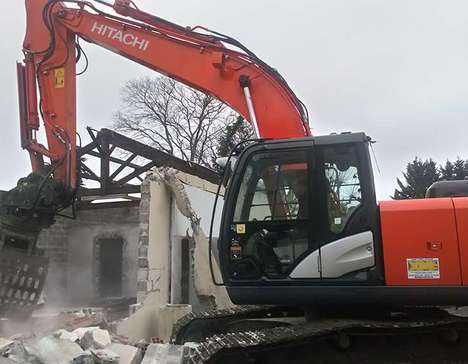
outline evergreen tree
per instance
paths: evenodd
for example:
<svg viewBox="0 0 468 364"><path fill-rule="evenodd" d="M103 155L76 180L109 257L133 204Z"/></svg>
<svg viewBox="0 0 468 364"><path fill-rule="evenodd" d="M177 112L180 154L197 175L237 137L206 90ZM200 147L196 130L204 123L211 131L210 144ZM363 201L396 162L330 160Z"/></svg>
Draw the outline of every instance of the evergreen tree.
<svg viewBox="0 0 468 364"><path fill-rule="evenodd" d="M464 160L457 156L457 160L454 162L447 160L444 166L440 166L440 173L441 175L440 180L463 180L468 179L468 160Z"/></svg>
<svg viewBox="0 0 468 364"><path fill-rule="evenodd" d="M440 178L441 175L439 169L434 161L430 159L423 161L420 158L416 157L413 161L407 164L406 171L402 173L405 180L404 184L398 177L397 180L398 188L396 189L392 198L397 200L401 199L424 198L427 188Z"/></svg>
<svg viewBox="0 0 468 364"><path fill-rule="evenodd" d="M221 134L218 140L217 147L216 155L219 157L227 157L231 152L237 144L244 140L250 139L254 137L253 129L252 126L243 119L242 116L237 116L235 120L229 123Z"/></svg>

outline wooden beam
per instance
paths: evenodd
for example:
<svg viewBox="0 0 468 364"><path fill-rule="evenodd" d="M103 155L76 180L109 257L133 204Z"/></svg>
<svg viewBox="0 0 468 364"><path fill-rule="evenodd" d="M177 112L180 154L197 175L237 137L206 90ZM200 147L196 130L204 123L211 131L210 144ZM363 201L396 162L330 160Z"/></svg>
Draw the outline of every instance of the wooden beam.
<svg viewBox="0 0 468 364"><path fill-rule="evenodd" d="M101 129L99 132L100 135L107 135L109 138L109 142L116 145L122 149L130 151L156 163L156 166L164 166L171 167L183 172L200 177L201 178L214 183L218 183L220 176L216 171L210 169L196 164L192 164L174 156L168 154L130 138L127 137L108 129Z"/></svg>
<svg viewBox="0 0 468 364"><path fill-rule="evenodd" d="M88 174L89 175L85 175L81 174L81 176L82 178L94 180L99 182L100 181L100 177L95 174L90 168L83 163L82 162L80 166L84 171L84 172Z"/></svg>
<svg viewBox="0 0 468 364"><path fill-rule="evenodd" d="M139 176L143 173L147 171L156 165L156 162L153 161L146 164L147 165L142 166L126 176L119 180L115 181L118 185L121 185L126 183Z"/></svg>
<svg viewBox="0 0 468 364"><path fill-rule="evenodd" d="M79 157L83 157L82 156L87 154L91 151L96 148L96 142L93 141L88 144L80 148L78 148L78 153Z"/></svg>
<svg viewBox="0 0 468 364"><path fill-rule="evenodd" d="M87 127L88 134L89 134L92 140L95 144L96 147L101 154L102 152L102 150L101 150L99 141L97 140L99 133L98 131L95 136L94 131L94 129Z"/></svg>
<svg viewBox="0 0 468 364"><path fill-rule="evenodd" d="M129 165L137 156L138 155L134 153L122 163L117 170L114 171L110 177L111 180L114 180L117 175L124 169L127 167L129 167Z"/></svg>
<svg viewBox="0 0 468 364"><path fill-rule="evenodd" d="M110 155L109 150L109 145L110 143L107 136L103 135L103 136L99 138L99 142L101 151L100 170L100 183L103 195L107 193L107 188L109 184L110 165L110 161L109 159Z"/></svg>
<svg viewBox="0 0 468 364"><path fill-rule="evenodd" d="M112 162L117 164L121 164L125 163L125 160L120 159L116 157L110 156L109 159ZM91 151L86 154L96 157L101 158L101 156L98 152L92 151ZM141 165L131 163L127 166L135 169L141 167Z"/></svg>
<svg viewBox="0 0 468 364"><path fill-rule="evenodd" d="M100 158L100 175L94 172L87 166L83 162L80 171L81 178L100 182L100 189L80 189L80 196L105 196L110 194L131 193L136 193L140 192L140 187L135 185L128 184L131 180L136 179L143 181L144 173L154 166L163 167L171 167L182 172L199 177L213 183L218 183L220 176L218 173L208 168L195 164L187 162L183 160L108 129L102 129L98 132L90 127L86 128L92 140L92 142L79 149L79 157L87 155ZM116 148L130 152L130 156L123 158L116 157L111 155ZM134 170L119 180L115 179L127 167ZM148 161L143 165L137 164L132 162L138 157L142 157ZM110 168L111 162L119 165L117 169L111 173Z"/></svg>

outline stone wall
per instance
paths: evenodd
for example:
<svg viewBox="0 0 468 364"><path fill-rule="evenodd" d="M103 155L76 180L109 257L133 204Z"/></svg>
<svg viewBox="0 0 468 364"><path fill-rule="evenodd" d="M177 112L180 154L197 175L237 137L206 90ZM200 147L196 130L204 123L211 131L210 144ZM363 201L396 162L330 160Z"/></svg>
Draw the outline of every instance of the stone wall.
<svg viewBox="0 0 468 364"><path fill-rule="evenodd" d="M48 302L54 302L58 303L63 300L64 295L67 291L67 280L68 244L68 233L70 224L70 220L62 217L58 217L55 224L51 227L42 231L38 239L38 247L44 250L45 255L49 257L49 270L44 292Z"/></svg>
<svg viewBox="0 0 468 364"><path fill-rule="evenodd" d="M137 262L138 250L139 218L139 208L136 206L124 208L107 208L88 210L79 210L75 221L58 216L56 223L50 228L43 231L40 235L38 243L39 247L45 250L45 254L50 257L50 267L45 289L47 301L50 305L72 304L89 304L99 299L99 277L98 238L119 237L124 241L123 247L122 292L124 297L136 297Z"/></svg>
<svg viewBox="0 0 468 364"><path fill-rule="evenodd" d="M138 260L137 283L137 304L142 304L146 297L150 289L149 275L148 246L149 242L150 199L151 194L149 178L146 178L141 185L141 198L139 210L139 226L140 228L138 246Z"/></svg>

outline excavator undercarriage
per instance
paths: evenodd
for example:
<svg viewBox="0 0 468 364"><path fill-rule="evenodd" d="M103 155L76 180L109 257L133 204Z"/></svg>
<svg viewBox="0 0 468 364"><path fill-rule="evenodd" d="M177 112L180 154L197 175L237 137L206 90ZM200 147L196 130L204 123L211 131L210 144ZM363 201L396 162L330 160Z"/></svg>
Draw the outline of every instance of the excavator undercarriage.
<svg viewBox="0 0 468 364"><path fill-rule="evenodd" d="M282 307L242 306L235 309L190 314L180 320L175 327L172 340L176 344L194 342L185 353L183 363L190 363L286 363L300 364L305 363L410 363L416 362L433 363L450 363L465 360L468 354L468 349L461 342L467 336L468 324L468 317L463 317L440 308L414 308L394 311L367 307L367 311L362 307L356 310L334 308L311 312L302 311L294 307Z"/></svg>

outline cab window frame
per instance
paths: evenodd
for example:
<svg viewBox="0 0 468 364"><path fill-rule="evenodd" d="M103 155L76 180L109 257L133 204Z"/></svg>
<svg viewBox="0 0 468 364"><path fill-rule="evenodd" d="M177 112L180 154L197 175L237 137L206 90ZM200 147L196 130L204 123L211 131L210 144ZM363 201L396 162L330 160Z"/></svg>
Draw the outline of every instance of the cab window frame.
<svg viewBox="0 0 468 364"><path fill-rule="evenodd" d="M291 257L291 262L281 274L276 274L270 275L264 272L264 276L269 279L283 279L290 274L303 259L305 257L318 248L317 244L312 242L315 234L313 230L317 228L317 224L311 222L316 214L314 210L313 203L317 201L315 197L316 193L311 187L316 178L314 151L314 147L308 145L294 150L281 148L267 149L260 149L252 151L244 161L237 182L236 190L231 201L233 208L229 218L232 227L231 231L234 235L234 226L237 224L244 224L248 226L262 225L266 228L269 226L280 226L284 227L288 226L289 230L294 229L304 230L306 237L305 250L296 256ZM280 165L304 163L306 166L306 216L301 218L264 220L251 220L245 216L249 215L253 199L255 194L250 194L249 202L243 201L242 211L238 214L244 217L241 220L235 220L236 214L239 210L238 206L238 201L247 171L252 164L252 159L259 155L272 154L279 158L286 153L297 156L296 158L292 157L293 161L280 163L286 159L278 158ZM229 280L234 280L237 278L230 276ZM302 158L297 157L302 154ZM256 280L260 277L252 278ZM240 278L243 281L247 280Z"/></svg>
<svg viewBox="0 0 468 364"><path fill-rule="evenodd" d="M316 148L317 182L319 185L319 195L322 196L319 203L321 212L319 215L322 227L319 234L323 243L321 244L322 246L328 242L336 240L349 235L349 227L356 215L358 215L360 210L364 209L367 204L367 188L366 181L362 180L363 170L363 161L361 158L359 145L352 143L348 143L341 145L344 147L349 147L354 149L354 155L357 162L356 174L359 181L360 193L360 203L347 218L347 219L341 230L337 232L332 230L331 223L329 216L328 192L326 183L325 164L326 163L325 154L326 149L330 149L334 150L336 147L332 145L315 146Z"/></svg>

